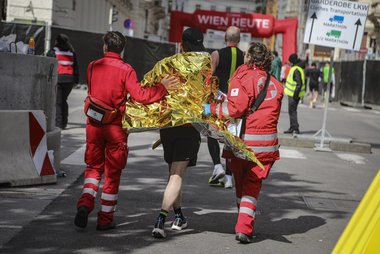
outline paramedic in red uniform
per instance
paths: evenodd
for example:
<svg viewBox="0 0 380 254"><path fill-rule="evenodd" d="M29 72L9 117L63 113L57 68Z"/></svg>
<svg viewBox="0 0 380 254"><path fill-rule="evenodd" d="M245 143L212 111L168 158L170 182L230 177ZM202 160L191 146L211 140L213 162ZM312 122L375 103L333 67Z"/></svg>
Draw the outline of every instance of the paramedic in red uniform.
<svg viewBox="0 0 380 254"><path fill-rule="evenodd" d="M58 78L57 85L56 108L56 114L55 125L63 130L67 127L68 119L68 106L67 99L74 85L79 82L79 77L78 66L74 49L69 40L69 37L64 34L58 34L55 40L54 47L47 54L47 56L55 57L58 61Z"/></svg>
<svg viewBox="0 0 380 254"><path fill-rule="evenodd" d="M228 160L228 166L234 174L237 203L239 210L237 222L235 228L236 236L236 240L243 243L250 243L253 239L254 223L257 201L262 185L262 180L266 178L275 161L279 159L279 147L277 135L277 126L281 108L281 103L283 96L283 86L275 77L271 76L266 96L262 103L254 113L248 113L251 106L264 86L267 76L266 72L270 72L273 56L263 43L252 42L245 53L244 64L237 69L230 81L230 86L227 97L228 102L226 101L220 104L204 104L204 114L212 113L220 118L241 118L246 115L246 122L243 131L242 139L255 153L257 157L264 166L266 171L263 171L256 163L238 158L230 154Z"/></svg>
<svg viewBox="0 0 380 254"><path fill-rule="evenodd" d="M78 228L85 228L87 224L88 215L94 208L94 203L103 174L104 176L104 182L101 195L101 207L98 213L97 230L105 230L115 228L113 218L118 198L118 193L121 173L126 164L128 152L127 141L127 134L122 128L122 115L124 111L125 100L128 94L136 101L145 104L153 103L163 98L167 93L167 89L175 89L178 81L175 77L169 76L162 79L160 83L148 88L142 88L137 78L135 70L128 64L122 60L121 55L126 43L124 36L119 32L108 32L103 37L104 43L103 47L104 57L90 63L87 70L87 82L89 86L88 92L91 97L99 100L111 107L119 109L118 116L109 124L98 124L87 118L85 162L87 166L84 175L84 184L82 193L77 205L77 212L74 223Z"/></svg>

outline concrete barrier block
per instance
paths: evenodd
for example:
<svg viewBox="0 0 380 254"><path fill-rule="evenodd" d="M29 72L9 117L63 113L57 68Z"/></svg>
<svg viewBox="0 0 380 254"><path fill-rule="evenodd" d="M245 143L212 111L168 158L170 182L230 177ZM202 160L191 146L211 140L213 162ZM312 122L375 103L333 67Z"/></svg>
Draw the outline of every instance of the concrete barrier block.
<svg viewBox="0 0 380 254"><path fill-rule="evenodd" d="M9 53L1 53L0 62L0 68L1 72L0 79L0 110L43 110L46 116L47 125L46 127L47 131L53 130L55 126L55 119L57 83L57 61L55 58L40 56Z"/></svg>
<svg viewBox="0 0 380 254"><path fill-rule="evenodd" d="M34 111L16 110L0 110L0 140L0 184L4 184L12 186L28 185L52 183L57 182L55 170L49 158L47 148L46 125L46 121L44 113L39 110Z"/></svg>

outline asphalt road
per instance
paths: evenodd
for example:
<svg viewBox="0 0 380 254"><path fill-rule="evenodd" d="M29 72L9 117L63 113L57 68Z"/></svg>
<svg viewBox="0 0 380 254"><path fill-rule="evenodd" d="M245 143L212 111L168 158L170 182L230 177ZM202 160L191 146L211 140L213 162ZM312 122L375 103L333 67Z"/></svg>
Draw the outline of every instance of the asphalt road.
<svg viewBox="0 0 380 254"><path fill-rule="evenodd" d="M36 186L21 188L0 188L0 211L2 215L0 222L0 253L269 253L315 254L330 253L380 166L379 134L380 116L379 111L347 108L334 105L328 112L328 130L333 136L350 137L357 141L373 144L372 154L358 154L338 152L325 153L303 148L281 147L281 160L276 163L264 185L259 200L255 228L256 242L246 245L238 244L234 239L234 225L237 214L235 203L234 190L208 186L207 180L213 170L206 143L202 143L197 166L189 169L185 180L183 210L189 221L189 228L180 232L175 232L168 229L168 239L158 240L151 237L151 230L159 209L167 176L167 167L163 160L161 149L151 150L150 146L158 137L157 131L129 135L130 154L126 168L123 172L116 215L117 229L106 232L96 232L96 211L90 215L88 227L85 231L77 231L74 227L75 205L81 191L82 184L84 140L84 119L81 108L86 91L74 89L70 97L70 116L68 129L62 132L62 169L68 173L67 177L58 179L57 185ZM322 108L310 109L302 105L299 109L301 132L315 132L321 127ZM285 100L279 126L280 132L288 128L288 119ZM172 211L169 216L169 223L173 216Z"/></svg>

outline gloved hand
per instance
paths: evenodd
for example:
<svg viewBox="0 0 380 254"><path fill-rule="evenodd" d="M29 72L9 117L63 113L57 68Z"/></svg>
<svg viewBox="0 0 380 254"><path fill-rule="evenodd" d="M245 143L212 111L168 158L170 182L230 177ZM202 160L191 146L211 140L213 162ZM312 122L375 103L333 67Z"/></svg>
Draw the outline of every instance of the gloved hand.
<svg viewBox="0 0 380 254"><path fill-rule="evenodd" d="M210 104L202 104L203 108L203 110L202 114L205 116L209 116L211 113Z"/></svg>

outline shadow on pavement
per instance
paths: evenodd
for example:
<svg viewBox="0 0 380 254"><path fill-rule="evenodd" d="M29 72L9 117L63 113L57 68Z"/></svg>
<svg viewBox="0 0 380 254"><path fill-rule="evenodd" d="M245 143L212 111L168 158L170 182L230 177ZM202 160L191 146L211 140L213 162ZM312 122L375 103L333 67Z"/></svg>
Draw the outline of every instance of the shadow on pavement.
<svg viewBox="0 0 380 254"><path fill-rule="evenodd" d="M189 228L180 232L169 230L170 222L173 218L173 211L169 212L167 227L168 238L164 240L158 240L151 237L151 231L160 208L167 177L167 167L158 151L152 151L151 155L143 157L138 154L139 146L132 150L126 169L123 173L120 187L118 207L115 217L117 228L111 231L101 232L96 231L96 213L99 209L99 197L96 209L90 214L88 226L85 231L77 231L73 225L73 221L76 211L75 206L81 192L83 177L75 182L61 195L57 198L37 217L0 250L4 253L125 253L132 250L145 249L152 245L165 246L171 243L177 244L182 243L192 235L198 235L203 238L214 237L214 241L226 241L232 245L236 244L234 237L234 228L237 216L235 201L234 190L221 188L213 188L208 185L207 180L211 172L211 165L209 161L200 160L197 166L189 168L183 190L183 210L189 221ZM271 240L287 243L292 243L285 237L297 234L301 234L325 224L326 212L331 216L342 216L346 213L340 211L315 211L307 207L300 193L317 194L326 193L311 187L322 183L297 179L291 174L284 173L274 170L264 182L262 192L259 200L255 226L256 242ZM202 251L194 242L194 252ZM288 213L297 211L298 216L291 217ZM215 238L216 234L224 237Z"/></svg>

